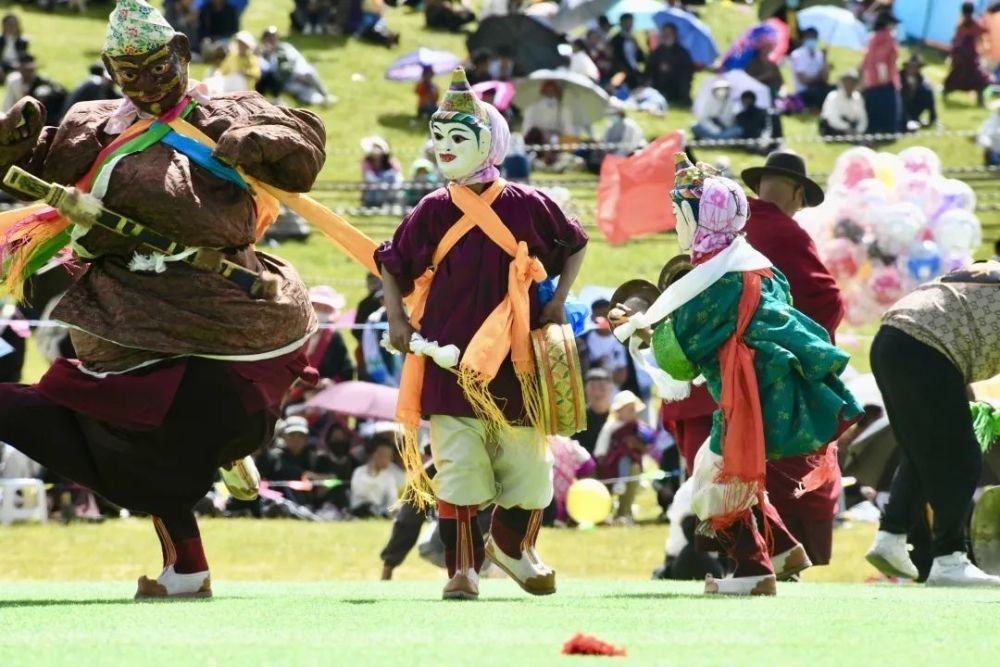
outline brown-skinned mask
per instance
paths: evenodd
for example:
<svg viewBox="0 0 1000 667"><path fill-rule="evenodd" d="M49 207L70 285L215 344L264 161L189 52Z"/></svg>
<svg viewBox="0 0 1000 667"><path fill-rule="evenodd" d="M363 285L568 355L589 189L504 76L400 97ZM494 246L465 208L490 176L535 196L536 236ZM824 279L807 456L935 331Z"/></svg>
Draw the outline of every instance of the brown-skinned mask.
<svg viewBox="0 0 1000 667"><path fill-rule="evenodd" d="M101 55L105 66L112 78L122 91L141 111L158 116L176 106L182 99L188 88L188 72L191 55L189 42L185 35L177 33L167 45L149 52L137 55L113 57Z"/></svg>

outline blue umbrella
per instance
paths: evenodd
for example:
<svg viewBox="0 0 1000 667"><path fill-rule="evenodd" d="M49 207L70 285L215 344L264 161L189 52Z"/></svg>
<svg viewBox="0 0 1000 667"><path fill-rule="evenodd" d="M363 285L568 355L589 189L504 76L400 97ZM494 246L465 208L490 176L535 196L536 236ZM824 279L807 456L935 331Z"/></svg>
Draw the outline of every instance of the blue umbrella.
<svg viewBox="0 0 1000 667"><path fill-rule="evenodd" d="M436 74L443 74L451 71L461 65L461 58L447 51L422 48L402 56L390 65L385 74L386 79L396 81L420 81L424 67L430 66Z"/></svg>
<svg viewBox="0 0 1000 667"><path fill-rule="evenodd" d="M634 18L633 26L636 31L645 31L652 30L657 27L653 17L657 13L666 9L666 3L659 0L618 0L608 11L606 16L613 25L618 25L623 14L632 14Z"/></svg>
<svg viewBox="0 0 1000 667"><path fill-rule="evenodd" d="M828 46L839 47L855 50L863 50L868 41L868 32L864 25L848 10L833 6L821 5L798 11L797 16L798 25L800 32L807 28L813 28L817 31L819 40Z"/></svg>
<svg viewBox="0 0 1000 667"><path fill-rule="evenodd" d="M673 24L677 31L678 43L687 50L696 64L707 66L712 64L718 58L719 53L709 27L690 13L674 8L669 8L655 14L654 19L656 25L659 29L668 24Z"/></svg>

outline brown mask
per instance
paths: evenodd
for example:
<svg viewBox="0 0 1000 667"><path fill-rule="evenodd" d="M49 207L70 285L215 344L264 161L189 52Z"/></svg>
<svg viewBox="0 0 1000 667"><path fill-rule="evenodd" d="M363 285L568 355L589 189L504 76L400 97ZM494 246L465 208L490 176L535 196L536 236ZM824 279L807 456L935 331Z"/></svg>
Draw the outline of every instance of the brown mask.
<svg viewBox="0 0 1000 667"><path fill-rule="evenodd" d="M177 34L167 45L159 49L138 55L113 57L102 56L105 66L115 82L129 99L142 111L157 116L171 109L180 102L188 88L188 68L190 61L190 45L185 35Z"/></svg>

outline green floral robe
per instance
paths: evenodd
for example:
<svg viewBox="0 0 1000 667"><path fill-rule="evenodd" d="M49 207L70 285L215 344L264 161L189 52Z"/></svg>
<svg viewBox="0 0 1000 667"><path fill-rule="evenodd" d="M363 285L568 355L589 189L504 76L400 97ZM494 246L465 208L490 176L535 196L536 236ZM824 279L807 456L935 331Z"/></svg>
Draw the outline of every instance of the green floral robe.
<svg viewBox="0 0 1000 667"><path fill-rule="evenodd" d="M826 330L792 306L787 279L776 269L772 269L775 278L762 278L761 302L743 337L748 346L755 351L754 365L760 392L767 458L778 459L813 452L828 443L841 431L843 423L852 421L862 413L862 409L838 377L848 364L849 355L832 345ZM713 398L719 401L722 386L719 356L720 347L734 333L744 274L732 271L672 314L671 318L657 326L653 332L652 347L658 365L677 379L692 379L701 373ZM721 454L720 440L722 421L721 410L715 412L710 446L713 452Z"/></svg>

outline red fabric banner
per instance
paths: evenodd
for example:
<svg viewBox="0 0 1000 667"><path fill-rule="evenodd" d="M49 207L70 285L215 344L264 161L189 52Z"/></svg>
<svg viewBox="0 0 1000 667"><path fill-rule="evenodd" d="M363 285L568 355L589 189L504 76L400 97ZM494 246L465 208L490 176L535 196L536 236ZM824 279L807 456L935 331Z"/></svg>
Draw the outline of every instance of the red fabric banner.
<svg viewBox="0 0 1000 667"><path fill-rule="evenodd" d="M610 243L619 244L638 236L674 229L676 223L674 218L669 194L674 182L674 154L683 148L683 136L679 131L659 138L642 150L628 157L608 155L603 161L597 195L597 225Z"/></svg>

